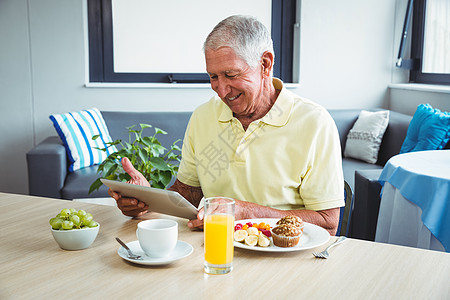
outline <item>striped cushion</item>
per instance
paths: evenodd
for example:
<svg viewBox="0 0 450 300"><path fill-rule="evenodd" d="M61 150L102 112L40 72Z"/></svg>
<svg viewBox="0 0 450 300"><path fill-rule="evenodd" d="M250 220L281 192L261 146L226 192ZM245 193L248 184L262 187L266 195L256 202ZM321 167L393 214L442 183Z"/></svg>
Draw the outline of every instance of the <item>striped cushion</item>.
<svg viewBox="0 0 450 300"><path fill-rule="evenodd" d="M100 112L96 107L78 112L73 112L62 114L55 114L50 116L55 128L63 142L65 146L71 162L69 169L70 172L86 167L101 163L109 155L118 150L113 146L108 148L106 152L95 149L95 147L100 148L106 148L108 142L112 142L105 122ZM96 140L92 140L93 135L101 135Z"/></svg>

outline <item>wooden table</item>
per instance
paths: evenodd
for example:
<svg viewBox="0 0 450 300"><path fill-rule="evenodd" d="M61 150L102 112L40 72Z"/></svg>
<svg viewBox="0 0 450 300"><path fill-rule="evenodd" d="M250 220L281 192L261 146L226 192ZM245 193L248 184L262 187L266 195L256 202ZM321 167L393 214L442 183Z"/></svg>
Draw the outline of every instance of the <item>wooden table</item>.
<svg viewBox="0 0 450 300"><path fill-rule="evenodd" d="M190 256L170 265L157 267L134 265L123 260L117 253L119 246L114 238L118 236L127 243L136 240L135 233L137 223L143 219L131 219L122 215L116 207L20 195L0 193L0 226L1 230L0 259L0 299L55 299L60 296L64 299L270 299L424 299L450 299L450 254L441 252L350 239L331 250L331 257L327 260L315 259L309 250L290 253L270 253L250 251L242 249L235 249L234 270L226 275L206 275L203 270L203 232L191 231L186 227L187 220L175 218L179 223L179 238L193 245L194 251ZM71 207L90 211L101 225L98 237L90 248L78 251L67 251L60 249L51 235L48 220L62 209ZM148 214L145 218L173 218L165 215ZM327 244L333 242L334 236Z"/></svg>

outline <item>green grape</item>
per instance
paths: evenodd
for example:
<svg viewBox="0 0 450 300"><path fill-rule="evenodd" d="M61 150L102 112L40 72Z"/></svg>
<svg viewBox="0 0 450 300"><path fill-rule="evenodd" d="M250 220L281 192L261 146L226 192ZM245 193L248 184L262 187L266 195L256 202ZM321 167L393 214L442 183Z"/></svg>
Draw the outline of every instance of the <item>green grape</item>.
<svg viewBox="0 0 450 300"><path fill-rule="evenodd" d="M49 223L53 229L58 230L65 230L78 229L88 227L96 227L100 224L93 220L93 214L89 213L84 210L80 210L78 211L73 208L70 209L66 208L54 217L49 220Z"/></svg>
<svg viewBox="0 0 450 300"><path fill-rule="evenodd" d="M81 219L83 223L84 224L88 224L92 219L93 221L93 217L92 214L88 213L86 215L81 218Z"/></svg>
<svg viewBox="0 0 450 300"><path fill-rule="evenodd" d="M52 227L52 229L53 229L57 230L61 228L62 222L63 221L59 218L51 218L49 222Z"/></svg>
<svg viewBox="0 0 450 300"><path fill-rule="evenodd" d="M92 220L90 222L85 225L90 228L97 227L98 225L98 223L96 221Z"/></svg>
<svg viewBox="0 0 450 300"><path fill-rule="evenodd" d="M87 214L85 210L79 210L77 213L77 215L81 218Z"/></svg>
<svg viewBox="0 0 450 300"><path fill-rule="evenodd" d="M70 209L62 209L60 213L62 217L66 218L67 217L71 214Z"/></svg>
<svg viewBox="0 0 450 300"><path fill-rule="evenodd" d="M73 223L72 221L66 220L62 222L62 229L66 230L70 230L73 229L74 224Z"/></svg>
<svg viewBox="0 0 450 300"><path fill-rule="evenodd" d="M56 228L53 228L53 224L56 222L56 218L52 218L47 222L51 224L49 225L51 225L54 230Z"/></svg>
<svg viewBox="0 0 450 300"><path fill-rule="evenodd" d="M69 220L72 221L75 227L80 228L81 222L81 220L79 216L74 214L72 215L70 215Z"/></svg>

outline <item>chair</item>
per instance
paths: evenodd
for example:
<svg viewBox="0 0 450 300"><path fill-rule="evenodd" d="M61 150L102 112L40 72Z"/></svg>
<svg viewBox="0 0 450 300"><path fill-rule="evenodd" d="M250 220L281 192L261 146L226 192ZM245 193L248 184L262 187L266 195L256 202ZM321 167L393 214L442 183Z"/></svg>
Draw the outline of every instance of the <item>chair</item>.
<svg viewBox="0 0 450 300"><path fill-rule="evenodd" d="M336 235L345 236L347 236L349 228L353 203L353 194L350 186L345 180L344 182L344 192L345 206L340 208L340 214L339 223Z"/></svg>

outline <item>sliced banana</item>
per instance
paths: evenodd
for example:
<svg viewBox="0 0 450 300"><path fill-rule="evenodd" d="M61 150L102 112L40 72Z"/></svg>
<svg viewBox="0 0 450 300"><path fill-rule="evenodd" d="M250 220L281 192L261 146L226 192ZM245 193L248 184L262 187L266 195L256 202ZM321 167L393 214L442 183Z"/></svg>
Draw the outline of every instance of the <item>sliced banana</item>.
<svg viewBox="0 0 450 300"><path fill-rule="evenodd" d="M258 236L259 232L257 228L253 227L250 227L247 229L248 235L254 235Z"/></svg>
<svg viewBox="0 0 450 300"><path fill-rule="evenodd" d="M248 235L247 231L245 230L236 230L234 233L234 240L238 242L243 242Z"/></svg>
<svg viewBox="0 0 450 300"><path fill-rule="evenodd" d="M246 245L251 246L256 246L258 242L258 236L254 235L248 235L245 239L245 241L244 239Z"/></svg>
<svg viewBox="0 0 450 300"><path fill-rule="evenodd" d="M270 243L270 241L268 237L262 233L260 232L259 236L258 237L258 245L262 247L268 247Z"/></svg>

